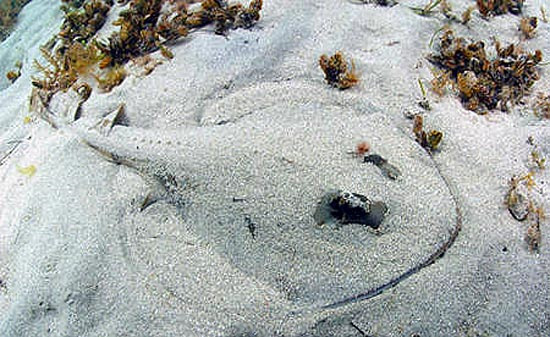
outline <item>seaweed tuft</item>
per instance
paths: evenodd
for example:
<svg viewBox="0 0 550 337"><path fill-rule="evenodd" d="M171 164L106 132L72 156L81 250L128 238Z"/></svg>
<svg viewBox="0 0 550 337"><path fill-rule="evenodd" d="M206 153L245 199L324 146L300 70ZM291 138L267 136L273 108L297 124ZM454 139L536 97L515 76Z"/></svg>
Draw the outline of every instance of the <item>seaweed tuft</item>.
<svg viewBox="0 0 550 337"><path fill-rule="evenodd" d="M117 65L106 70L102 76L97 75L93 74L98 83L99 88L106 92L110 91L115 87L122 83L126 77L127 73L123 65Z"/></svg>
<svg viewBox="0 0 550 337"><path fill-rule="evenodd" d="M18 61L15 64L15 70L11 70L6 73L6 78L12 83L14 83L21 75L22 62Z"/></svg>
<svg viewBox="0 0 550 337"><path fill-rule="evenodd" d="M224 0L202 0L200 9L192 13L188 13L188 4L198 2L193 0L134 0L130 1L118 0L118 4L123 5L127 3L127 8L121 11L118 18L112 23L120 29L112 33L108 38L100 39L95 38L96 33L104 24L111 7L115 4L113 0L63 0L61 8L66 15L57 39L52 40L50 46L41 48L43 58L48 62L45 66L35 60L35 65L43 74L43 78L33 78L33 84L37 89L47 91L43 93L45 105L57 91L65 91L75 84L80 76L89 75L97 80L100 90L109 91L123 81L126 76L124 65L129 61L159 51L168 60L175 56L167 46L182 37L187 36L190 30L210 23L216 23L216 33L223 33L230 28L251 28L259 19L263 0L252 0L248 6L237 4L228 5ZM148 62L146 73L150 73L154 67L153 62ZM13 79L15 74L10 73L9 78Z"/></svg>
<svg viewBox="0 0 550 337"><path fill-rule="evenodd" d="M65 18L58 36L63 40L66 45L69 45L76 41L82 42L84 43L90 40L106 21L107 15L113 3L112 0L105 1L95 0L89 1L84 3L84 1L72 1L62 0L65 4L61 6L61 10L65 13Z"/></svg>
<svg viewBox="0 0 550 337"><path fill-rule="evenodd" d="M464 106L468 109L480 113L484 113L490 110L498 108L503 111L508 111L514 105L520 102L524 95L528 94L531 87L539 78L537 66L542 60L542 53L539 49L532 53L526 52L516 44L511 44L504 48L496 39L494 43L496 52L496 57L489 58L483 41L467 43L465 39L455 36L453 30L445 30L440 37L438 51L428 56L428 60L443 70L450 73L450 77L455 83Z"/></svg>
<svg viewBox="0 0 550 337"><path fill-rule="evenodd" d="M222 0L204 0L201 4L201 9L191 14L186 21L189 28L201 27L213 23L215 24L215 30L216 34L224 34L228 29L243 28L251 28L260 18L260 14L263 4L262 0L252 0L247 8L239 3L228 5L226 1Z"/></svg>
<svg viewBox="0 0 550 337"><path fill-rule="evenodd" d="M477 6L480 13L485 17L489 16L500 15L510 13L518 15L522 13L523 4L523 0L477 0Z"/></svg>
<svg viewBox="0 0 550 337"><path fill-rule="evenodd" d="M322 55L319 60L319 64L325 75L325 79L327 83L342 90L349 88L355 85L359 82L359 78L355 70L355 65L352 59L350 66L346 61L342 53L337 51L333 56Z"/></svg>
<svg viewBox="0 0 550 337"><path fill-rule="evenodd" d="M424 130L423 123L423 119L422 115L416 115L414 118L413 129L413 133L415 136L416 140L421 146L430 151L434 151L438 149L440 143L443 137L443 132L436 130L431 130L427 132Z"/></svg>

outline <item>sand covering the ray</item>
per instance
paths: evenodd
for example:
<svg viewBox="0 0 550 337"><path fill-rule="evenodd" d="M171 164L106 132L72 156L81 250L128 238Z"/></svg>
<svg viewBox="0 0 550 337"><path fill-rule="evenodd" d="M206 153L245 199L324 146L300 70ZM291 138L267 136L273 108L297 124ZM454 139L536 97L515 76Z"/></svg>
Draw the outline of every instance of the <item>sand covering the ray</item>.
<svg viewBox="0 0 550 337"><path fill-rule="evenodd" d="M525 225L515 222L501 204L509 176L523 170L530 150L524 141L532 134L544 155L549 148L548 122L520 112L479 116L463 109L455 97L433 102L433 110L426 115L427 122L446 133L441 149L433 162L414 140L402 111L414 108L419 94L416 78L430 76L425 58L427 42L441 21L415 15L404 4L389 8L353 4L346 1L266 1L261 20L252 30L233 30L225 37L215 35L207 28L172 47L176 58L161 65L148 77L131 76L109 94L94 91L76 122L63 124L56 130L40 119L23 125L32 71L29 61L39 53L24 44L41 10L55 7L55 1L35 0L22 11L20 25L0 48L22 50L25 59L22 77L2 91L2 154L18 147L1 163L0 220L0 292L0 335L159 336L270 336L281 333L287 336L353 335L358 327L370 335L388 336L417 333L438 336L477 333L532 335L548 333L548 250L544 244L539 254L528 253L523 240ZM337 229L315 225L312 215L324 191L343 188L387 203L390 211L379 233L357 224ZM388 282L417 265L448 240L456 224L455 204L436 166L448 180L464 215L464 229L446 256L377 298L333 310L318 309ZM318 56L338 50L353 57L361 76L360 84L346 92L327 87L317 64ZM395 182L384 177L376 167L348 154L363 139L403 172ZM512 42L516 38L510 18L482 19L474 16L470 34L483 39L495 33ZM97 131L94 125L124 102L124 125L116 125L107 136ZM542 25L529 47L548 49L549 25ZM34 38L42 43L50 38L51 32L33 28ZM47 26L59 25L60 14L52 9ZM16 169L35 165L36 173L29 178ZM539 91L550 87L543 71ZM63 101L62 94L53 100L54 111ZM529 14L539 8L534 2L525 7ZM106 153L115 154L118 164L105 158ZM140 210L147 197L157 201ZM544 170L538 178L541 185L548 179ZM542 192L542 203L548 207L548 195ZM3 59L1 70L11 66ZM457 1L458 10L468 5Z"/></svg>

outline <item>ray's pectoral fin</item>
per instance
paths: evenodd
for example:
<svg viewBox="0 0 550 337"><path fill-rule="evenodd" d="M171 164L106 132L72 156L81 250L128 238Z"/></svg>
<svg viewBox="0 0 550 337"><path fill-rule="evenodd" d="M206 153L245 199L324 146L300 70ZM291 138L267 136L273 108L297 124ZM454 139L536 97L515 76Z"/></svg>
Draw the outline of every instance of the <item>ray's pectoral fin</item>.
<svg viewBox="0 0 550 337"><path fill-rule="evenodd" d="M175 206L179 209L183 209L183 190L189 186L186 179L174 173L179 170L170 170L169 166L162 162L155 161L145 156L138 158L118 154L114 151L110 150L108 146L100 145L96 144L93 140L88 140L81 138L84 143L101 155L104 159L117 165L121 165L136 171L151 189L138 205L139 212L159 201L165 201ZM110 129L107 123L101 123L97 126L104 128L104 132L97 130L106 137ZM111 114L109 121L113 122L121 112L121 107Z"/></svg>
<svg viewBox="0 0 550 337"><path fill-rule="evenodd" d="M163 201L175 207L182 212L185 204L184 199L185 189L190 187L187 180L170 172L164 167L150 162L149 165L126 165L126 166L136 170L148 186L149 190L142 200L138 204L138 208L139 212L142 212L154 204L160 201Z"/></svg>

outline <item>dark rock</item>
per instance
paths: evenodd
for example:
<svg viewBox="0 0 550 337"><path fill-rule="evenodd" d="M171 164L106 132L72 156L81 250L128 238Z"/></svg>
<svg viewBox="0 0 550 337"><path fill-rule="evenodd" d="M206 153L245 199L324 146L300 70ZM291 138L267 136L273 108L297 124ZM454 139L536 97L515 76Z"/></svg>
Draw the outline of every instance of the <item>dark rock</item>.
<svg viewBox="0 0 550 337"><path fill-rule="evenodd" d="M387 160L377 154L373 154L364 157L364 162L373 164L380 167L382 165L386 164L387 162Z"/></svg>

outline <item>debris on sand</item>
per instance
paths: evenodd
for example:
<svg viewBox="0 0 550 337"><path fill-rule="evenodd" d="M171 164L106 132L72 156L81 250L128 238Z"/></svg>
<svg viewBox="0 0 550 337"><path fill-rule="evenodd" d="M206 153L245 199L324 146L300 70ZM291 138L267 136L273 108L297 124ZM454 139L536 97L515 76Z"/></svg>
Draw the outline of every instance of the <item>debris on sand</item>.
<svg viewBox="0 0 550 337"><path fill-rule="evenodd" d="M320 201L314 214L314 219L318 225L333 224L338 228L345 224L362 224L376 229L380 226L384 219L385 215L388 210L387 206L382 201L372 201L365 196L360 194L339 190L331 191L325 194Z"/></svg>

